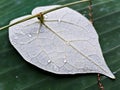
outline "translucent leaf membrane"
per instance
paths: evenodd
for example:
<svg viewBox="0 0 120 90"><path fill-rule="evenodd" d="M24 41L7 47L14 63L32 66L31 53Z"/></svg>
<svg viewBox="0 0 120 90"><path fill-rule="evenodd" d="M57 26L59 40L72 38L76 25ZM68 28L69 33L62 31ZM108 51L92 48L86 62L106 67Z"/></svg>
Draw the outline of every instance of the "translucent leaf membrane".
<svg viewBox="0 0 120 90"><path fill-rule="evenodd" d="M100 73L105 75L111 78L115 78L114 76L109 69L106 64L102 54L98 39L98 36L94 28L90 22L81 14L67 7L57 10L53 11L45 15L44 16L44 23L40 23L40 21L36 18L26 21L16 25L9 28L9 38L11 43L26 61L42 69L53 73L60 74L67 74L88 73ZM39 7L35 8L32 12L32 15L39 13L52 8L56 7L57 5L53 6L49 6ZM12 23L30 16L31 15L27 15L22 17L21 17L10 22Z"/></svg>

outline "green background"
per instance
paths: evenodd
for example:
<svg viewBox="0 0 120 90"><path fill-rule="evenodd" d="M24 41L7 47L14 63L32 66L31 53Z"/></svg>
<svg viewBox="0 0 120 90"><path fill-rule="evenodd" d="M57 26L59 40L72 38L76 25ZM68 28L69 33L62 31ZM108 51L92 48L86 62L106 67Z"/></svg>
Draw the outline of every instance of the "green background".
<svg viewBox="0 0 120 90"><path fill-rule="evenodd" d="M28 63L24 60L23 59L11 45L9 41L8 34L8 29L7 29L0 31L0 90L99 90L98 86L97 85L97 74L83 74L85 75L78 74L80 75L63 76L52 74L44 71ZM116 80L112 80L107 77L103 76L102 77L102 83L104 84L105 90L120 90L120 0L91 0L93 1L94 19L95 23L94 25L98 33L100 38L100 42L105 59L112 72L116 75ZM38 6L50 5L57 4L64 4L69 2L76 1L77 0L0 0L0 26L8 25L10 21L15 18L31 13L32 9ZM82 4L84 3L76 5L70 7L78 11L87 16L88 11L87 6L89 4Z"/></svg>

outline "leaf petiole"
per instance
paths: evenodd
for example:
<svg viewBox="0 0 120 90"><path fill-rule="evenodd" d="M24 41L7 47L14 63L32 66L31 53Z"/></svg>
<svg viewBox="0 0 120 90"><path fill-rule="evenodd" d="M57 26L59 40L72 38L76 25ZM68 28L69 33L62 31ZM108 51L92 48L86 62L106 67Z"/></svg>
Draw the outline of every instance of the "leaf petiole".
<svg viewBox="0 0 120 90"><path fill-rule="evenodd" d="M39 18L45 14L46 14L53 11L60 9L65 7L70 6L84 2L91 1L89 0L79 0L81 1L77 1L70 3L59 6L55 8L50 9L43 12L37 13L39 14L33 15L31 16L23 19L11 24L1 27L0 30L2 30L12 26L20 23L28 20L36 17L40 17Z"/></svg>

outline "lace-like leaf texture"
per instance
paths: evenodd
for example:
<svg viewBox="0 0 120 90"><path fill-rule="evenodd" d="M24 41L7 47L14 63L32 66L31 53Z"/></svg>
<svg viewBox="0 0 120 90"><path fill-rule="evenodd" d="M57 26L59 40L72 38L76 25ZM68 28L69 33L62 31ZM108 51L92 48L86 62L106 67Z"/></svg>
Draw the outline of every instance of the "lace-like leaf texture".
<svg viewBox="0 0 120 90"><path fill-rule="evenodd" d="M67 7L60 9L49 13L44 16L44 24L40 23L40 21L36 18L31 19L29 20L13 26L9 28L9 38L11 43L26 61L42 69L53 73L60 74L67 74L88 73L100 73L105 75L111 78L115 78L107 66L104 60L100 47L98 40L98 36L93 26L90 22L89 20L79 13ZM56 7L58 5L53 5L55 6L47 6L39 7L35 8L32 12L32 16L33 15L46 10ZM31 15L27 15L22 17L21 17L11 21L11 23L13 23L17 21L25 18L31 16Z"/></svg>

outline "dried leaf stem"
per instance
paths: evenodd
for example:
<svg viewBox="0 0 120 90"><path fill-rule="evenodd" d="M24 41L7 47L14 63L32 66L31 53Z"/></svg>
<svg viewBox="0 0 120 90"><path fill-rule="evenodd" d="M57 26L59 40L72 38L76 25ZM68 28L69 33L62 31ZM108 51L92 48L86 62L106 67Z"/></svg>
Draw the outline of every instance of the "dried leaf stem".
<svg viewBox="0 0 120 90"><path fill-rule="evenodd" d="M71 3L65 4L52 9L47 10L43 12L41 12L35 15L31 15L31 16L23 19L11 24L1 27L0 30L2 30L12 26L20 23L33 18L38 17L40 18L40 16L48 13L62 8L70 6L84 2L91 1L89 0L79 0L81 1L76 1Z"/></svg>

